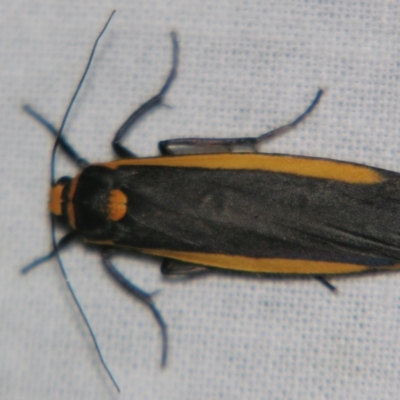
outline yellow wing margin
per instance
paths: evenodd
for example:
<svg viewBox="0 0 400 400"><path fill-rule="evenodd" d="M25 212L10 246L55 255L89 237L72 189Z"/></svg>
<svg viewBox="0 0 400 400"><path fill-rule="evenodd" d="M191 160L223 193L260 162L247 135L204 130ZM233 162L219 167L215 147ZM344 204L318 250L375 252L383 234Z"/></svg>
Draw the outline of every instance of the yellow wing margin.
<svg viewBox="0 0 400 400"><path fill-rule="evenodd" d="M333 180L356 184L374 184L382 182L385 178L378 170L367 166L319 158L300 157L287 155L274 155L247 153L239 154L222 153L224 154L207 154L174 156L128 159L124 159L106 163L98 164L108 168L115 169L124 166L154 166L171 167L194 168L238 170L257 170L284 173L316 178Z"/></svg>
<svg viewBox="0 0 400 400"><path fill-rule="evenodd" d="M256 258L234 255L215 254L195 252L190 252L161 249L151 249L135 248L138 252L194 264L230 270L255 273L278 274L320 275L329 275L359 273L371 269L366 266L357 264L311 260L274 258ZM388 267L388 269L394 269L399 268L399 265Z"/></svg>

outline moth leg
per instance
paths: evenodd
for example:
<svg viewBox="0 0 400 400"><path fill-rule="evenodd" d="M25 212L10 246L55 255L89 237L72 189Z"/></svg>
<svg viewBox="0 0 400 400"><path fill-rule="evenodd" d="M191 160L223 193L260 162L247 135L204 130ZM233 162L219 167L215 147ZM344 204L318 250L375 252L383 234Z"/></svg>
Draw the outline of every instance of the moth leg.
<svg viewBox="0 0 400 400"><path fill-rule="evenodd" d="M187 149L194 148L189 154L198 153L207 153L230 152L234 151L236 147L247 147L249 152L257 152L257 146L262 142L272 137L286 132L289 130L294 128L312 112L318 103L323 93L323 89L319 89L313 101L303 113L290 123L263 134L257 137L233 138L219 139L216 138L212 139L187 138L179 139L175 139L160 141L158 146L159 150L162 155L188 154Z"/></svg>
<svg viewBox="0 0 400 400"><path fill-rule="evenodd" d="M248 147L250 152L256 152L256 146L259 138L249 137L247 138L229 138L221 139L213 138L209 139L201 138L192 138L172 139L158 142L159 151L163 155L168 155L206 153L215 153L232 152L235 147Z"/></svg>
<svg viewBox="0 0 400 400"><path fill-rule="evenodd" d="M38 259L32 262L23 268L19 271L23 274L30 272L30 270L39 265L49 260L55 256L57 251L59 251L64 248L69 244L75 239L77 235L77 231L71 231L63 237L61 238L57 244L57 249L58 250L54 249L46 255L41 257Z"/></svg>
<svg viewBox="0 0 400 400"><path fill-rule="evenodd" d="M173 48L173 62L168 76L160 91L137 109L134 111L122 125L116 133L112 143L112 147L117 155L122 158L129 158L136 157L136 155L120 143L123 138L136 121L153 108L162 104L165 95L176 76L178 64L179 46L177 36L175 32L171 32L171 36Z"/></svg>
<svg viewBox="0 0 400 400"><path fill-rule="evenodd" d="M119 284L136 298L146 305L150 309L154 316L161 330L162 338L162 348L161 367L165 367L167 358L168 339L167 332L167 326L161 315L159 311L156 307L153 301L153 295L144 291L135 285L122 274L113 264L110 259L112 253L108 250L102 251L102 260L104 265L107 270Z"/></svg>
<svg viewBox="0 0 400 400"><path fill-rule="evenodd" d="M256 138L256 144L258 144L265 140L269 139L274 136L281 134L293 129L309 115L315 108L319 102L320 99L324 92L320 87L313 101L303 113L290 123L263 134Z"/></svg>
<svg viewBox="0 0 400 400"><path fill-rule="evenodd" d="M82 169L88 166L89 162L80 156L77 152L66 140L62 134L59 139L59 145L66 155L73 161ZM41 115L36 111L29 105L24 105L23 110L34 119L48 130L54 137L58 137L58 130L48 121Z"/></svg>
<svg viewBox="0 0 400 400"><path fill-rule="evenodd" d="M321 283L332 292L337 293L338 289L325 278L326 277L321 276L317 275L319 276L315 276L314 278Z"/></svg>
<svg viewBox="0 0 400 400"><path fill-rule="evenodd" d="M173 260L169 259L164 259L160 270L163 275L195 275L201 273L208 272L209 268L203 266L197 265L188 264Z"/></svg>

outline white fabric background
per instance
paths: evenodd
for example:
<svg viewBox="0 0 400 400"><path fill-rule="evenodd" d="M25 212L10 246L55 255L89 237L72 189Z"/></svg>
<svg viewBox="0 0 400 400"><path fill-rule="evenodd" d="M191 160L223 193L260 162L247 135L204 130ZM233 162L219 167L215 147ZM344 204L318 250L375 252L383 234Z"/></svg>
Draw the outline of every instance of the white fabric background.
<svg viewBox="0 0 400 400"><path fill-rule="evenodd" d="M136 283L148 291L161 289L156 302L169 326L170 348L167 370L159 369L161 341L159 331L149 311L118 288L103 271L98 255L77 243L62 255L74 287L98 337L106 359L123 391L119 398L102 369L84 325L66 289L55 262L50 262L22 277L18 269L51 248L47 212L50 153L53 141L45 130L21 111L21 105L28 102L58 125L83 70L93 42L112 9L118 10L100 45L90 75L73 110L66 131L71 142L91 161L108 160L113 156L109 144L113 134L130 112L159 88L170 66L171 48L168 33L174 28L179 34L181 53L178 77L166 99L171 108L161 108L139 123L126 142L139 155L155 155L158 140L175 137L220 137L249 135L263 132L290 121L306 108L320 86L327 90L316 112L296 130L264 146L265 151L327 157L364 163L400 171L400 78L400 3L396 1L256 1L170 0L70 1L18 0L0 3L0 148L1 176L0 205L1 214L0 293L0 399L269 399L399 399L400 387L400 274L334 279L340 290L336 296L311 279L257 279L220 275L178 282L161 279L158 261L121 256L114 261ZM58 174L73 174L77 171L64 157L59 157Z"/></svg>

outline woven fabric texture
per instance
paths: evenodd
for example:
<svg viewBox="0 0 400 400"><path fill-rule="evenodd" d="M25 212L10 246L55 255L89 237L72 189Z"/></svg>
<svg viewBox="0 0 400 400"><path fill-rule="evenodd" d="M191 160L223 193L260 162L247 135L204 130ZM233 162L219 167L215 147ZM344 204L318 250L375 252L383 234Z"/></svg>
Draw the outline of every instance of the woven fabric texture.
<svg viewBox="0 0 400 400"><path fill-rule="evenodd" d="M291 121L307 107L320 87L326 91L315 112L295 130L263 145L263 151L323 157L362 163L400 171L400 103L400 3L395 1L309 1L183 0L115 1L97 0L60 2L18 0L0 5L0 161L1 165L0 340L0 399L110 399L118 396L101 366L88 333L53 260L22 277L20 268L50 249L49 221L47 211L50 153L54 139L22 110L22 104L30 104L58 127L86 63L93 42L113 8L118 10L99 46L89 76L73 108L65 132L70 142L91 162L110 160L113 156L110 143L114 133L131 111L155 93L165 78L171 62L170 30L177 31L181 49L178 76L166 98L166 104L140 121L124 143L139 156L156 156L158 140L186 137L238 137L259 134ZM161 289L155 300L169 327L169 356L167 369L160 370L161 344L160 332L150 312L124 292L104 272L98 253L76 242L61 254L71 281L93 327L108 364L122 389L119 399L171 399L175 400L240 399L297 400L301 399L392 400L400 397L400 275L396 273L331 280L340 290L335 296L313 279L275 279L211 274L197 279L171 280L161 278L158 260L126 255L116 256L113 261L135 284L150 292ZM77 174L77 169L61 154L57 164L57 176Z"/></svg>

